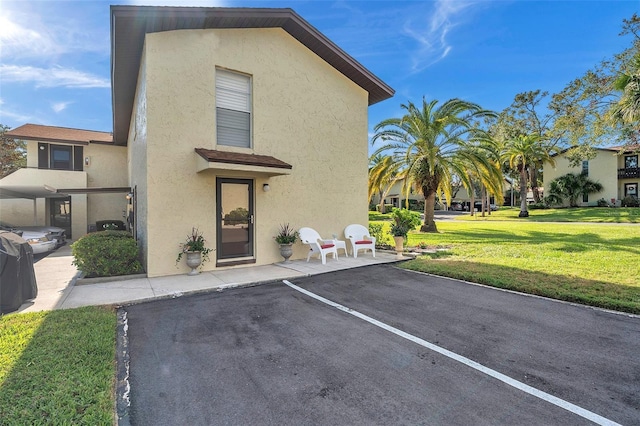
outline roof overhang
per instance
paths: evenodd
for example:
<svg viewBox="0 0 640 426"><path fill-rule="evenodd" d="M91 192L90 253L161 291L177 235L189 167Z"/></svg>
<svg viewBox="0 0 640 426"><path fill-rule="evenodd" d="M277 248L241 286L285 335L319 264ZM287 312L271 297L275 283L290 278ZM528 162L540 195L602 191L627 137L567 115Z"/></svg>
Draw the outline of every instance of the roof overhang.
<svg viewBox="0 0 640 426"><path fill-rule="evenodd" d="M104 187L82 188L71 188L57 189L47 185L14 185L10 186L4 185L0 187L0 199L29 199L33 200L43 198L65 198L71 195L84 194L113 193L127 193L131 192L131 187Z"/></svg>
<svg viewBox="0 0 640 426"><path fill-rule="evenodd" d="M270 28L281 28L348 78L368 92L370 105L392 97L395 91L289 8L218 8L196 7L120 6L111 6L111 68L113 123L113 140L116 145L126 145L127 141L143 46L146 34L167 31L189 29Z"/></svg>
<svg viewBox="0 0 640 426"><path fill-rule="evenodd" d="M196 147L195 152L199 155L198 159L197 172L208 170L228 171L243 172L252 175L261 175L268 176L289 175L292 171L292 165L271 156L239 153L223 151L211 150Z"/></svg>
<svg viewBox="0 0 640 426"><path fill-rule="evenodd" d="M11 199L29 199L34 200L40 198L59 198L66 196L62 194L57 194L52 192L42 185L35 185L31 186L23 185L14 185L8 186L4 185L0 187L0 199L4 200Z"/></svg>

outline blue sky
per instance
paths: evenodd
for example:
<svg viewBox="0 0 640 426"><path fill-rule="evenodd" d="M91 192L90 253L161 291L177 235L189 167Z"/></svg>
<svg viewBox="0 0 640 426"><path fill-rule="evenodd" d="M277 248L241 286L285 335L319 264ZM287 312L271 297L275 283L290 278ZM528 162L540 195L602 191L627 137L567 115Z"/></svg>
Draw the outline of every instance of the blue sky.
<svg viewBox="0 0 640 426"><path fill-rule="evenodd" d="M32 123L104 131L112 131L112 118L110 84L110 4L252 7L290 7L348 53L397 91L394 97L369 108L369 129L383 119L402 115L400 105L408 101L419 102L424 97L442 102L455 97L478 103L484 108L500 111L510 104L517 93L538 89L554 93L598 63L629 46L631 38L619 36L623 19L640 10L640 1L487 1L440 0L436 1L189 1L56 1L0 0L0 123L14 128L26 123Z"/></svg>

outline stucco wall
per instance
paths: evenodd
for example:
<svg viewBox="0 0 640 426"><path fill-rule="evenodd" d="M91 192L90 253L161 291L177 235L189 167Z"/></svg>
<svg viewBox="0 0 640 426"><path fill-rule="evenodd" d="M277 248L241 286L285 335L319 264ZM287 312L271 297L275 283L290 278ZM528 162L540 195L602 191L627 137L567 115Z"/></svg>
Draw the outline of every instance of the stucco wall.
<svg viewBox="0 0 640 426"><path fill-rule="evenodd" d="M146 265L147 253L147 225L148 221L147 214L148 209L147 194L147 111L146 78L146 48L144 47L142 55L131 123L128 139L127 161L129 181L129 186L135 190L136 197L135 228L135 233L141 253L143 264Z"/></svg>
<svg viewBox="0 0 640 426"><path fill-rule="evenodd" d="M88 178L87 187L128 187L127 168L127 148L122 146L114 146L95 144L86 145L84 155L90 157L90 164L84 167ZM99 220L106 220L110 219L123 220L123 212L126 208L126 193L113 194L103 193L101 194L88 194L87 199L87 216L88 224L94 224Z"/></svg>
<svg viewBox="0 0 640 426"><path fill-rule="evenodd" d="M589 161L589 167L588 176L591 181L598 182L604 186L603 191L589 195L589 202L584 203L581 196L578 201L579 206L596 206L597 200L603 198L608 201L612 198L618 198L618 188L617 169L618 161L617 156L614 152L605 150L597 150L597 156ZM575 167L571 167L570 162L563 153L555 158L556 161L555 168L546 163L543 170L544 174L544 182L545 194L548 194L549 183L553 180L569 173L578 174L582 172L582 164L580 163Z"/></svg>
<svg viewBox="0 0 640 426"><path fill-rule="evenodd" d="M327 237L334 233L342 236L344 227L351 223L367 224L367 93L280 29L222 30L189 30L148 34L145 43L146 78L137 83L145 85L146 101L147 193L144 202L147 206L146 227L147 273L151 276L181 273L187 271L186 265L174 265L178 246L193 226L200 227L211 247L215 247L215 176L253 178L255 183L255 242L256 264L268 264L282 260L273 238L280 224L287 222L296 227L311 226ZM215 74L216 66L248 74L252 77L252 135L253 147L248 152L273 156L293 165L292 175L267 178L239 172L217 173L211 170L196 174L197 156L193 148L227 149L216 145L215 94ZM294 258L306 258L307 247L298 243L294 248ZM205 270L215 269L215 260L204 265ZM272 190L265 193L260 189L267 181Z"/></svg>

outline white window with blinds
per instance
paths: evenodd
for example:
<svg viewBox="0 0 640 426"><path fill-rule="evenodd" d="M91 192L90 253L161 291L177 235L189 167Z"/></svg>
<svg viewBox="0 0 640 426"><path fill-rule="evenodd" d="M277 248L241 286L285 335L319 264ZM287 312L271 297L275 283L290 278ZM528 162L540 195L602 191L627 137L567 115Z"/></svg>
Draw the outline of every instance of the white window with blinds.
<svg viewBox="0 0 640 426"><path fill-rule="evenodd" d="M244 75L224 70L216 69L216 105L217 127L217 144L229 146L249 148L251 145L251 80L249 76Z"/></svg>

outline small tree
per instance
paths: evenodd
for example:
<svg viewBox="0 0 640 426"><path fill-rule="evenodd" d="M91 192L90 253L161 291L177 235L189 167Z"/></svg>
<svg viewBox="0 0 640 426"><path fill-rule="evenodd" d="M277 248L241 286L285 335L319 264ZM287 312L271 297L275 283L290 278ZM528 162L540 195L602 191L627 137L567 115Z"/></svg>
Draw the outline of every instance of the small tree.
<svg viewBox="0 0 640 426"><path fill-rule="evenodd" d="M10 127L0 124L0 178L2 178L21 168L26 167L26 143L23 141L4 136L6 131L10 130Z"/></svg>
<svg viewBox="0 0 640 426"><path fill-rule="evenodd" d="M545 199L552 204L561 204L564 199L569 199L569 207L578 207L578 197L602 191L603 185L597 182L591 181L585 174L574 174L570 173L550 181L549 188L549 194Z"/></svg>

